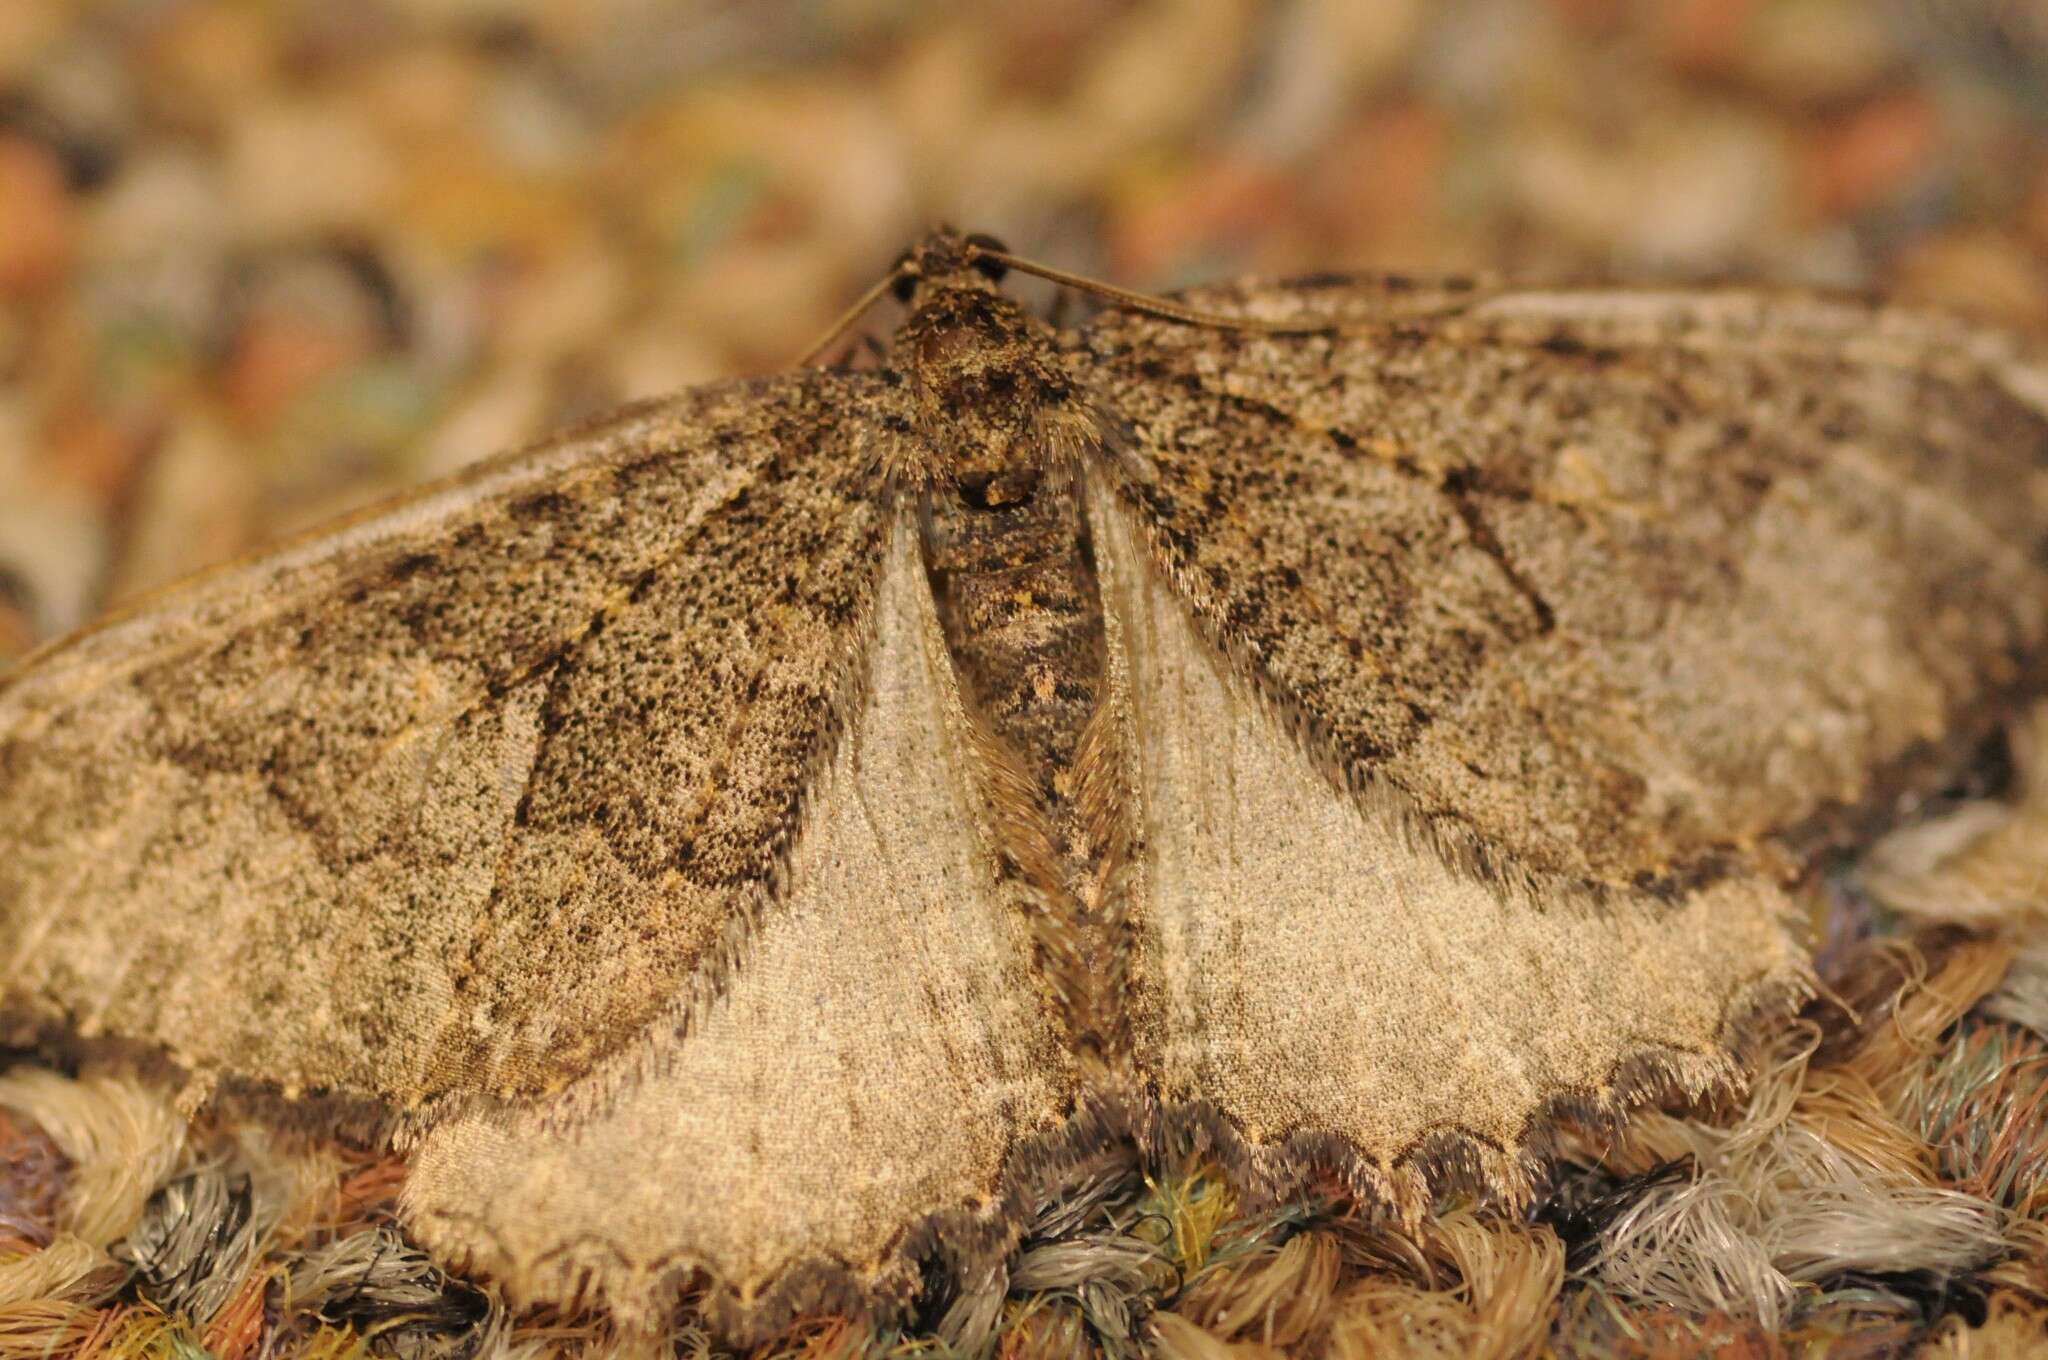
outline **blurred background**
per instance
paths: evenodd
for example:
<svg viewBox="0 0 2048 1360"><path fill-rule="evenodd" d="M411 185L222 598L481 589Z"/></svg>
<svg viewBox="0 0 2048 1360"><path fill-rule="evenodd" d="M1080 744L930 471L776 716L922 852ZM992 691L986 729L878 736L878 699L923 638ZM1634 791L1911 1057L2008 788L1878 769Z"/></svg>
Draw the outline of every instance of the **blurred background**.
<svg viewBox="0 0 2048 1360"><path fill-rule="evenodd" d="M1538 275L1755 277L1881 287L2037 325L2048 308L2048 3L2011 0L1073 0L937 5L895 0L350 0L0 0L0 665L112 601L379 492L453 468L624 400L722 376L783 368L931 221L994 232L1024 254L1154 290L1233 273L1330 267L1483 268Z"/></svg>

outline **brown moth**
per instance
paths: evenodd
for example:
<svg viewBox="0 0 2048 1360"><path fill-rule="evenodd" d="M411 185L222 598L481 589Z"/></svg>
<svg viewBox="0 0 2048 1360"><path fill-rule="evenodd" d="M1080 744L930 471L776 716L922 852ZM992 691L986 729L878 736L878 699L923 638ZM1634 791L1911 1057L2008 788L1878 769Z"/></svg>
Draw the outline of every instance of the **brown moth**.
<svg viewBox="0 0 2048 1360"><path fill-rule="evenodd" d="M655 1324L692 1289L733 1332L758 1334L808 1306L903 1307L925 1261L994 1270L1043 1189L1111 1139L1207 1143L1248 1194L1285 1196L1318 1176L1410 1214L1446 1185L1526 1198L1553 1122L1736 1085L1744 1033L1806 985L1796 897L1826 850L1930 791L2041 682L2048 629L2048 369L2015 337L1855 299L1749 289L1568 289L1328 276L1204 289L1175 306L1123 300L1074 333L1027 316L998 286L1009 257L987 240L935 233L893 275L909 311L881 364L715 385L642 406L176 588L39 654L0 686L0 989L16 1043L151 1060L255 1114L396 1139L412 1150L404 1211L420 1242L530 1301L598 1300L626 1320Z"/></svg>

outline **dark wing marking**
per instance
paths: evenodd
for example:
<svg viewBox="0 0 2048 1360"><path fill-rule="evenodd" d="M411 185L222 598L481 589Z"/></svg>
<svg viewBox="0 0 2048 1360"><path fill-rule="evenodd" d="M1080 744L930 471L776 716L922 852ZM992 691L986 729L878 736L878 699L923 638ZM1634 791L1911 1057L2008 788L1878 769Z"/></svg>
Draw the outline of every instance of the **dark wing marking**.
<svg viewBox="0 0 2048 1360"><path fill-rule="evenodd" d="M1446 850L1476 855L1507 875L1554 875L1606 884L1678 881L1894 792L1898 775L1950 734L1980 722L2041 659L2048 607L2041 543L2048 429L2036 404L2044 371L2011 339L1943 318L1817 295L1733 290L1508 290L1320 279L1305 287L1248 284L1190 296L1197 306L1269 316L1332 315L1348 327L1338 335L1272 336L1186 326L1110 311L1080 337L1075 358L1122 437L1117 489L1203 630L1293 720L1333 776L1401 794Z"/></svg>
<svg viewBox="0 0 2048 1360"><path fill-rule="evenodd" d="M0 687L0 985L18 1015L161 1046L190 1067L286 1089L326 1089L410 1104L447 1091L545 1091L576 1077L695 987L706 989L768 896L805 790L853 696L886 523L869 435L855 417L869 377L808 372L771 381L715 386L646 406L169 592L34 659Z"/></svg>

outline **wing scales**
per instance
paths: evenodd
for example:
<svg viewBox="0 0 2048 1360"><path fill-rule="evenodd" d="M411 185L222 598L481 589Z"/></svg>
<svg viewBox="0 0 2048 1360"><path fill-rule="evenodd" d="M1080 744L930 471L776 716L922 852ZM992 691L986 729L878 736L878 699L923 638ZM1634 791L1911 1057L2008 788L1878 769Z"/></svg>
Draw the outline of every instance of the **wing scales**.
<svg viewBox="0 0 2048 1360"><path fill-rule="evenodd" d="M1535 900L1457 872L1406 834L1399 809L1362 802L1330 784L1264 699L1234 675L1197 631L1124 509L1098 493L1093 520L1125 665L1145 857L1133 891L1147 959L1136 976L1140 1065L1170 1107L1215 1109L1278 1180L1298 1171L1284 1150L1312 1148L1335 1135L1356 1158L1343 1163L1383 1197L1413 1209L1426 1203L1425 1159L1447 1147L1484 1171L1487 1187L1512 1199L1528 1191L1524 1151L1560 1107L1617 1109L1643 1095L1643 1073L1693 1093L1734 1081L1738 1070L1725 1051L1741 1020L1792 985L1803 967L1781 890L1755 878L1720 883L1673 908L1643 897L1597 904L1583 891Z"/></svg>
<svg viewBox="0 0 2048 1360"><path fill-rule="evenodd" d="M11 946L0 985L47 1013L164 1047L193 1068L291 1089L323 1088L411 1104L444 1091L550 1089L624 1043L758 908L810 776L854 687L880 546L881 516L864 428L843 414L863 378L812 374L703 390L506 462L324 538L209 576L47 656L0 692L0 918Z"/></svg>
<svg viewBox="0 0 2048 1360"><path fill-rule="evenodd" d="M426 1135L406 1184L406 1210L431 1246L485 1268L520 1298L558 1299L591 1277L628 1319L664 1318L684 1271L709 1271L719 1307L741 1310L755 1331L796 1309L909 1297L925 1221L947 1221L946 1251L982 1263L1006 1249L1019 1215L1006 1199L1020 1142L1057 1130L1072 1098L1073 1064L1039 989L1027 921L997 893L996 845L986 826L971 734L919 560L914 527L898 524L877 606L869 685L833 758L816 776L779 901L721 1003L687 1039L659 1031L627 1082L572 1085L557 1106L463 1112Z"/></svg>
<svg viewBox="0 0 2048 1360"><path fill-rule="evenodd" d="M1940 735L1981 726L2048 635L2048 582L2031 528L2039 510L2008 488L2032 484L2048 454L2048 425L1999 366L1978 360L1936 321L1794 296L1777 302L1796 345L1779 345L1769 304L1754 294L1618 294L1616 321L1590 299L1477 294L1393 321L1382 290L1328 287L1296 292L1251 286L1192 299L1267 313L1321 309L1379 327L1365 336L1206 335L1132 314L1110 313L1084 338L1100 401L1125 423L1120 491L1209 638L1256 677L1269 702L1307 723L1330 774L1399 791L1449 844L1493 848L1500 868L1604 885L1683 881L1789 829L1886 796Z"/></svg>

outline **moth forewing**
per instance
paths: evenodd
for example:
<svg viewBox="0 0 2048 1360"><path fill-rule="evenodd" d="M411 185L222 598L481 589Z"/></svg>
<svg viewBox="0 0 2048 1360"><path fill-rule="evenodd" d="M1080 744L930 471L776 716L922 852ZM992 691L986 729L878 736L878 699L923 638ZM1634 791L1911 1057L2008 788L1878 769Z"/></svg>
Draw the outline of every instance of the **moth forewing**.
<svg viewBox="0 0 2048 1360"><path fill-rule="evenodd" d="M884 518L850 431L830 424L864 380L820 373L703 389L585 436L554 442L481 474L195 583L45 656L0 688L0 892L10 1006L36 1024L66 1024L162 1050L196 1073L246 1087L375 1099L397 1110L477 1093L532 1097L575 1079L692 991L715 994L731 936L783 851L803 788L853 683Z"/></svg>
<svg viewBox="0 0 2048 1360"><path fill-rule="evenodd" d="M1704 882L1788 837L1933 780L2035 680L2048 614L2037 542L2040 504L1999 488L2038 484L2048 425L1994 370L1956 367L1955 323L1931 319L1922 333L1891 313L1788 299L1799 348L1775 346L1767 294L1661 293L1650 325L1635 291L1615 295L1620 326L1562 320L1479 328L1474 318L1516 315L1514 292L1472 297L1461 310L1373 345L1226 334L1205 343L1146 317L1111 313L1084 340L1097 362L1097 400L1117 407L1145 479L1119 478L1124 500L1206 638L1310 733L1313 756L1338 779L1401 793L1446 853L1503 874L1613 887ZM1380 303L1321 283L1300 304L1363 323ZM1267 299L1287 289L1255 284L1201 295L1206 306ZM1854 356L1859 314L1888 336L1882 360ZM1817 344L1821 319L1843 325L1832 353Z"/></svg>

